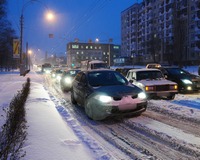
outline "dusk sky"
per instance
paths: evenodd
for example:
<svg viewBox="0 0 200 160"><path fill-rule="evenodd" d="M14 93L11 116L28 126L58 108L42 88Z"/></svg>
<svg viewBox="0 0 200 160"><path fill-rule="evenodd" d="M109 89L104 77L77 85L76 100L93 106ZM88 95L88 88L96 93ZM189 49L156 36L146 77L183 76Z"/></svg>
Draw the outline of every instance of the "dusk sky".
<svg viewBox="0 0 200 160"><path fill-rule="evenodd" d="M122 11L134 4L137 0L34 0L37 2L33 2L26 4L31 0L8 0L8 17L13 26L16 31L17 36L21 35L20 34L20 16L22 12L22 8L24 7L23 13L24 17L24 37L23 39L24 43L23 48L25 48L25 43L28 43L29 48L33 50L36 55L44 55L45 51L50 55L56 54L58 55L65 54L66 50L66 44L71 41L77 38L82 42L87 42L90 38L93 42L98 37L101 43L107 43L109 38L113 38L113 44L119 44L121 43L120 39L121 35L120 26L120 15ZM44 14L47 8L55 13L55 20L51 22L46 20ZM55 36L53 38L49 38L49 34L53 34Z"/></svg>

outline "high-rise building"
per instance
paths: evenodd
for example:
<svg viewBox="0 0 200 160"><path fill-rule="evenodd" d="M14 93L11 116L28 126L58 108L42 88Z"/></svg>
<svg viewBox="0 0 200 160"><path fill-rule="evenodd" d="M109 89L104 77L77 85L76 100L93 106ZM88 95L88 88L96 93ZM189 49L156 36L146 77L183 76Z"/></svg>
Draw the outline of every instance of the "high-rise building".
<svg viewBox="0 0 200 160"><path fill-rule="evenodd" d="M141 63L145 64L150 62L154 62L176 64L181 65L186 64L195 64L200 63L200 0L144 0L140 3L136 3L131 6L125 10L121 12L121 37L122 45L121 43L122 54L125 56L129 56L134 58L134 63Z"/></svg>

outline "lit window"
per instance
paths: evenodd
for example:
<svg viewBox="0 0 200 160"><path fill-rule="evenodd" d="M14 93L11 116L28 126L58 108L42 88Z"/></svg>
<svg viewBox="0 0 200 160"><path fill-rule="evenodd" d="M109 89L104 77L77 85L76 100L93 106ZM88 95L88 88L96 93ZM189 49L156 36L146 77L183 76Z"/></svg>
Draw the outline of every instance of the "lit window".
<svg viewBox="0 0 200 160"><path fill-rule="evenodd" d="M86 46L86 49L88 49L88 46Z"/></svg>
<svg viewBox="0 0 200 160"><path fill-rule="evenodd" d="M90 46L90 49L93 49L93 46Z"/></svg>

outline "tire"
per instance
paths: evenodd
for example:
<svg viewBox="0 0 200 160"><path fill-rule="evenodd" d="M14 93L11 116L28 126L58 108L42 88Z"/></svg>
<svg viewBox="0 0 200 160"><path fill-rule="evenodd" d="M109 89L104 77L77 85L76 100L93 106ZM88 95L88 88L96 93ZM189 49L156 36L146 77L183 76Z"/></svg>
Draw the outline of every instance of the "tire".
<svg viewBox="0 0 200 160"><path fill-rule="evenodd" d="M77 103L74 97L73 90L71 92L71 100L72 104L77 104Z"/></svg>
<svg viewBox="0 0 200 160"><path fill-rule="evenodd" d="M175 98L175 94L173 95L171 95L166 98L169 100L173 100Z"/></svg>

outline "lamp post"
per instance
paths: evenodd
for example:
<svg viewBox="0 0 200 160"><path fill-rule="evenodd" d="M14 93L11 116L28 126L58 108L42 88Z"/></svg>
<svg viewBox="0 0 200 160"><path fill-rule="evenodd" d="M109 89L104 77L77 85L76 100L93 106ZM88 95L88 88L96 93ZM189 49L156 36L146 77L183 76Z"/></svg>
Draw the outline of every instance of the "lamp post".
<svg viewBox="0 0 200 160"><path fill-rule="evenodd" d="M48 20L52 20L54 19L54 15L53 13L49 11L48 7L38 0L31 0L27 2L26 2L22 7L20 19L20 76L25 76L26 72L25 67L25 65L23 61L23 37L24 21L24 11L25 9L29 4L34 2L38 2L44 5L44 6L47 10L48 11L47 18Z"/></svg>
<svg viewBox="0 0 200 160"><path fill-rule="evenodd" d="M30 58L33 52L31 51L33 50L28 50L28 59L29 71L31 67L31 58Z"/></svg>

